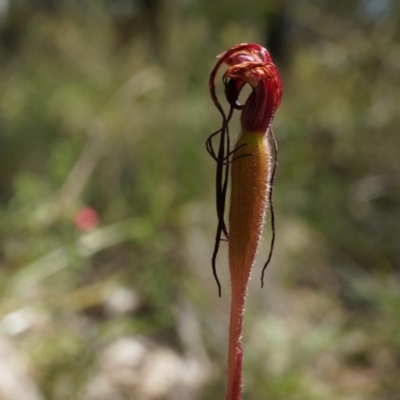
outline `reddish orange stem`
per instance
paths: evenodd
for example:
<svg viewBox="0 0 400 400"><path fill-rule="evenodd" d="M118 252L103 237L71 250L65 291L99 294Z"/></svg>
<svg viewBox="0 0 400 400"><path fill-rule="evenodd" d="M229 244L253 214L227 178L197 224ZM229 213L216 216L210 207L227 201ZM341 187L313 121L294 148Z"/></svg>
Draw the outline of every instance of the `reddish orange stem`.
<svg viewBox="0 0 400 400"><path fill-rule="evenodd" d="M241 400L242 366L243 353L241 340L243 325L243 319L247 286L263 228L267 201L269 174L269 149L267 140L264 132L243 132L236 145L231 170L231 193L229 219L229 262L232 294L230 324L228 364L228 382L226 400Z"/></svg>

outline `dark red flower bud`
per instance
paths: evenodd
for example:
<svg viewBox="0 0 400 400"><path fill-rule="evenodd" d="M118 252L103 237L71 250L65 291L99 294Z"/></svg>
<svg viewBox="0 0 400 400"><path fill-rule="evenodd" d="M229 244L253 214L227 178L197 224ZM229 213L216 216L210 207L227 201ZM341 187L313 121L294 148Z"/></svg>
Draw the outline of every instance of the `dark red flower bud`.
<svg viewBox="0 0 400 400"><path fill-rule="evenodd" d="M227 101L233 106L238 104L238 99L241 91L247 82L252 88L252 92L246 101L242 108L241 121L243 131L256 131L266 133L273 120L273 117L281 101L282 95L282 83L277 69L272 62L263 63L251 61L241 63L231 66L225 73L224 77ZM240 60L243 57L235 57Z"/></svg>

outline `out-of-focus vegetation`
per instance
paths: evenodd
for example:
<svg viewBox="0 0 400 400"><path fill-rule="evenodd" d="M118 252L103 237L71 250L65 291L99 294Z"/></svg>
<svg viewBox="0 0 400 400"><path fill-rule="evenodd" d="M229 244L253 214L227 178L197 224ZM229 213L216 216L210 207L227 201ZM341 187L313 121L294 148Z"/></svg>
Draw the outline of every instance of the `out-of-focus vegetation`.
<svg viewBox="0 0 400 400"><path fill-rule="evenodd" d="M209 264L216 224L214 205L214 163L205 151L204 140L221 122L208 96L207 80L217 54L238 42L256 42L268 46L281 71L284 84L284 100L276 116L275 131L281 152L274 194L278 235L275 255L266 276L267 288L259 289L259 271L268 250L269 229L253 274L245 323L245 399L312 399L391 400L400 398L400 136L397 129L400 124L400 5L395 0L279 1L198 1L126 0L110 1L2 0L0 10L0 398L65 400L174 399L219 399L223 398L229 298L225 254L221 254L219 268L224 294L219 300Z"/></svg>

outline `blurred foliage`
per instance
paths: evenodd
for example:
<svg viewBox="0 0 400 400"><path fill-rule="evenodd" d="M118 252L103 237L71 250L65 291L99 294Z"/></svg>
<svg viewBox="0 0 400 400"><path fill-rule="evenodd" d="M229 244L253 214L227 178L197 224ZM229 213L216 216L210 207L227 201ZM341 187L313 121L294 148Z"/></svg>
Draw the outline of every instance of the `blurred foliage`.
<svg viewBox="0 0 400 400"><path fill-rule="evenodd" d="M140 335L172 348L181 355L202 355L184 333L183 304L189 303L199 332L199 342L211 364L210 377L193 398L223 398L226 345L228 286L224 254L220 256L220 271L223 281L223 299L218 299L210 268L216 218L214 210L214 161L206 154L204 140L219 127L220 121L207 92L208 76L217 54L236 43L254 41L268 46L283 75L284 99L273 126L281 149L274 195L278 230L276 253L267 276L267 288L260 292L256 265L245 325L245 399L397 399L400 392L400 285L398 268L400 263L400 164L399 159L400 89L397 77L400 66L400 5L393 0L299 1L209 1L120 0L116 1L29 0L0 2L0 307L2 334L9 336L28 362L29 370L45 399L85 399L85 390L99 362L99 353L106 344L125 336ZM79 210L87 206L95 210L100 220L86 232L74 222ZM113 306L110 299L122 289L138 297L137 303ZM268 233L259 259L267 253Z"/></svg>

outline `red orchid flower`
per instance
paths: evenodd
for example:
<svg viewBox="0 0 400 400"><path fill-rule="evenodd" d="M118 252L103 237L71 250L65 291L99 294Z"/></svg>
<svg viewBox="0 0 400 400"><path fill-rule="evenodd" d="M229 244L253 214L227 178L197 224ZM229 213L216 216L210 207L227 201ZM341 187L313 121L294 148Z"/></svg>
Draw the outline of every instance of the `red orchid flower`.
<svg viewBox="0 0 400 400"><path fill-rule="evenodd" d="M206 143L207 150L217 163L216 178L216 199L218 222L215 246L212 260L213 272L221 295L221 288L216 271L216 260L221 239L227 239L229 247L229 262L232 296L229 335L228 378L226 400L240 400L242 396L242 371L243 351L241 339L247 286L263 228L267 206L271 209L272 236L270 254L264 266L261 279L263 286L264 271L271 258L275 237L275 230L272 197L272 190L277 162L277 145L272 129L273 117L281 101L282 93L282 84L278 71L266 49L256 44L238 44L221 55L210 76L209 86L212 99L222 116L222 128L210 135ZM223 75L226 99L230 109L226 115L218 100L215 89L215 79L220 68L224 63L229 66ZM235 110L241 110L241 132L232 151L230 148L229 122ZM228 227L225 222L225 206L229 175L231 188ZM253 90L243 105L239 104L239 96L246 83ZM219 135L218 152L214 150L213 139ZM271 163L271 146L275 155Z"/></svg>

